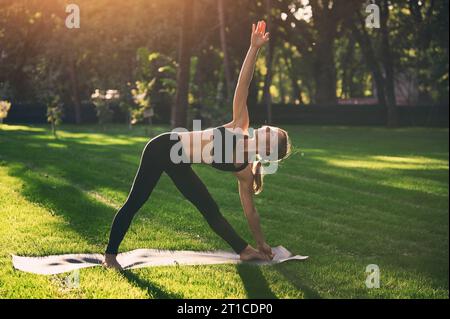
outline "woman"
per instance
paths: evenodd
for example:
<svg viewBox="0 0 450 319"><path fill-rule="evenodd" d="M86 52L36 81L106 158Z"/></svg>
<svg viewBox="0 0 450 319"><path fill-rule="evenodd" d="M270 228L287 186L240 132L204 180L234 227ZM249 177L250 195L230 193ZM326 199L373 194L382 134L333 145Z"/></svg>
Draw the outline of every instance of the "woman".
<svg viewBox="0 0 450 319"><path fill-rule="evenodd" d="M229 244L242 260L269 260L273 258L271 247L266 242L260 226L259 216L253 202L253 195L262 191L261 161L256 161L253 155L262 156L258 150L266 151L265 155L278 153L275 160L280 160L286 157L290 151L290 145L287 133L279 128L265 126L257 130L253 137L249 137L249 118L246 102L250 83L253 75L255 63L259 49L269 41L269 33L265 33L265 21L259 21L257 25L252 24L251 43L241 70L233 101L233 120L228 124L208 130L188 132L166 133L153 138L145 147L142 154L139 168L134 180L131 190L125 203L116 214L113 223L103 265L107 267L122 269L116 258L118 248L131 222L132 218L149 197L163 171L169 175L178 189L202 214L212 229ZM238 181L241 203L252 233L257 244L257 250L241 238L221 214L217 205L202 182L192 169L191 164L200 153L200 162L211 164L216 169L233 172ZM180 145L184 157L188 163L174 161L174 154L180 154L172 151ZM232 149L231 160L226 146L230 144L228 137L232 134ZM241 146L242 152L238 154L238 146ZM275 139L279 143L274 146ZM209 152L207 148L213 144Z"/></svg>

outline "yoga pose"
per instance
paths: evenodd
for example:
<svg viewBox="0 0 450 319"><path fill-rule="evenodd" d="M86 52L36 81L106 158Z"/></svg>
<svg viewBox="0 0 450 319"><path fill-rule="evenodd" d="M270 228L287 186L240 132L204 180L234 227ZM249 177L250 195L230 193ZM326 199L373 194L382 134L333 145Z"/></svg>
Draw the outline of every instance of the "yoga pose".
<svg viewBox="0 0 450 319"><path fill-rule="evenodd" d="M226 241L242 260L269 260L273 258L271 247L266 242L260 226L259 216L253 202L253 195L262 192L262 162L256 159L275 154L274 162L286 157L290 151L290 144L287 132L279 128L264 126L256 130L249 130L249 118L246 101L259 49L269 40L269 34L265 32L265 21L259 21L257 25L252 24L251 42L240 73L233 101L233 120L229 123L209 130L186 132L171 132L162 134L149 141L143 150L138 170L126 202L118 211L113 221L103 266L122 269L116 258L118 248L135 214L147 200L163 172L170 177L180 192L198 209L214 232ZM218 206L203 183L195 173L190 164L194 162L207 163L220 170L233 172L238 181L241 203L251 231L257 244L257 250L241 238L222 215ZM180 150L184 161L179 161ZM231 146L231 152L227 151Z"/></svg>

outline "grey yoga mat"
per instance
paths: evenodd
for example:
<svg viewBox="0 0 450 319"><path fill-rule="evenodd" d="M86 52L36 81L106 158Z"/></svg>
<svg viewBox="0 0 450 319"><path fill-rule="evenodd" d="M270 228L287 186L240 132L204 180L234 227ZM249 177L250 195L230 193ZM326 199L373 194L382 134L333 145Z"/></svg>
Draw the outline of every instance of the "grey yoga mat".
<svg viewBox="0 0 450 319"><path fill-rule="evenodd" d="M138 249L133 251L117 254L117 260L124 269L132 269L145 267L164 266L191 265L234 264L244 263L239 259L239 255L226 251L179 251L148 249ZM73 270L101 265L103 258L103 254L66 254L41 257L34 257L12 256L13 267L22 271L38 274L49 275L73 271ZM244 262L249 264L267 265L280 263L291 260L306 260L308 256L294 255L282 246L272 247L274 257L272 261Z"/></svg>

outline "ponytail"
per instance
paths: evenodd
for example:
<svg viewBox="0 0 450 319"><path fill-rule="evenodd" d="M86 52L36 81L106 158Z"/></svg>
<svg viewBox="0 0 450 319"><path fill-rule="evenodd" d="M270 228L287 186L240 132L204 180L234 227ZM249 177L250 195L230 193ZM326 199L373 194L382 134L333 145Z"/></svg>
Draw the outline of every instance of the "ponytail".
<svg viewBox="0 0 450 319"><path fill-rule="evenodd" d="M253 190L255 195L256 195L262 192L263 188L263 181L262 166L262 162L260 161L256 161L254 162L253 181Z"/></svg>

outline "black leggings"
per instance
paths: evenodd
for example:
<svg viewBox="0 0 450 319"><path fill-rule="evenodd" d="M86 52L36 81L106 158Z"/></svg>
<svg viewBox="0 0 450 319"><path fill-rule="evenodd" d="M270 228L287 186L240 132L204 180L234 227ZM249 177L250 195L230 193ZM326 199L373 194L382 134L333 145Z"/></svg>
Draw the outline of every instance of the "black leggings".
<svg viewBox="0 0 450 319"><path fill-rule="evenodd" d="M140 164L128 197L124 205L120 208L115 217L112 226L108 245L106 251L107 254L117 254L118 248L128 229L135 214L147 200L163 172L167 173L178 189L200 212L214 231L229 244L236 253L242 252L248 243L242 239L222 215L217 204L211 196L206 187L192 169L190 164L185 163L175 164L170 160L170 148L180 140L170 140L170 133L166 133L158 136L151 140L145 147L142 153Z"/></svg>

